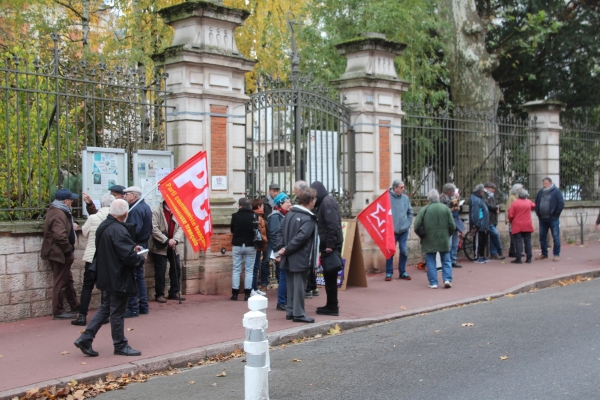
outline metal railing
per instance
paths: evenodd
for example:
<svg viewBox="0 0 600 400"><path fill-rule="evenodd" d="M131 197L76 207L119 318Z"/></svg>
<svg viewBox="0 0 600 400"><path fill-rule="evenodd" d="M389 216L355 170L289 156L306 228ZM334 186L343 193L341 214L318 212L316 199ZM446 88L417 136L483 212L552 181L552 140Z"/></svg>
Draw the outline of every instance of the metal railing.
<svg viewBox="0 0 600 400"><path fill-rule="evenodd" d="M166 75L154 70L149 76L135 67L110 67L101 62L93 65L83 60L68 59L62 55L59 35L52 34L53 45L49 56L12 57L0 60L0 129L4 132L0 142L0 220L31 219L41 218L58 188L65 187L74 192L81 192L81 151L85 146L123 148L130 155L137 149L166 149L166 142L163 95ZM74 211L80 209L82 205L74 203Z"/></svg>
<svg viewBox="0 0 600 400"><path fill-rule="evenodd" d="M407 188L407 192L416 204L424 203L428 190L435 189L440 190L445 183L454 183L460 190L463 198L467 198L476 184L490 181L498 185L497 196L501 202L507 196L513 184L520 183L527 187L535 165L535 156L529 149L530 139L534 133L533 120L526 118L496 116L488 113L456 107L451 111L444 109L436 109L428 105L403 103L403 108L406 113L402 122L402 176Z"/></svg>
<svg viewBox="0 0 600 400"><path fill-rule="evenodd" d="M577 201L596 200L600 199L600 126L588 123L587 115L582 117L572 112L567 112L561 119L562 130L560 134L560 188L563 192L565 201Z"/></svg>

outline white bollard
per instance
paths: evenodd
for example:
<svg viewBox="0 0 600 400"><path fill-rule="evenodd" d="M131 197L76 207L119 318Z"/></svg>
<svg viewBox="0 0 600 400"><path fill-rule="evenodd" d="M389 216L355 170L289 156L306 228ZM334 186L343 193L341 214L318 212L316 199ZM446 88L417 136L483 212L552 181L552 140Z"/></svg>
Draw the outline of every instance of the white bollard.
<svg viewBox="0 0 600 400"><path fill-rule="evenodd" d="M265 313L268 301L264 296L253 296L248 301L248 306L252 310L244 314L243 325L246 330L246 336L244 344L244 350L246 354L245 379L245 400L269 400L268 385L269 357L269 345L266 333L268 322Z"/></svg>

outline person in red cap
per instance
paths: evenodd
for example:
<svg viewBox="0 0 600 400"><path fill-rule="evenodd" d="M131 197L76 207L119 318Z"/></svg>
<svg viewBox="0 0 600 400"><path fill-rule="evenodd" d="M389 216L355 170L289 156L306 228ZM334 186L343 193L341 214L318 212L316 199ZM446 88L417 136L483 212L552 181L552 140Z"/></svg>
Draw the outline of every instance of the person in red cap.
<svg viewBox="0 0 600 400"><path fill-rule="evenodd" d="M52 294L52 310L55 320L76 318L79 309L79 305L74 287L74 282L71 269L74 259L74 246L78 225L74 221L71 210L72 201L79 197L66 188L57 190L55 197L46 214L44 225L44 236L41 251L41 258L50 262L54 276ZM65 311L64 298L69 303L70 312Z"/></svg>

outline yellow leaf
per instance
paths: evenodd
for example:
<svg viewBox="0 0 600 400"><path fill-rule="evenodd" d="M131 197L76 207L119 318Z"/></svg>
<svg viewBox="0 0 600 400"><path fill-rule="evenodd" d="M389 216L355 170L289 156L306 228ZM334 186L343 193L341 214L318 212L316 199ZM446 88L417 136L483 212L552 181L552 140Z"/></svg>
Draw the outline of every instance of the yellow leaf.
<svg viewBox="0 0 600 400"><path fill-rule="evenodd" d="M80 363L83 365L84 365L88 364L85 362Z"/></svg>
<svg viewBox="0 0 600 400"><path fill-rule="evenodd" d="M335 327L330 329L327 333L329 335L334 335L339 334L341 333L341 329L337 323L336 323Z"/></svg>
<svg viewBox="0 0 600 400"><path fill-rule="evenodd" d="M195 381L189 381L188 383L191 385L195 384Z"/></svg>
<svg viewBox="0 0 600 400"><path fill-rule="evenodd" d="M464 323L460 325L463 327L467 327L474 326L474 324L472 323Z"/></svg>
<svg viewBox="0 0 600 400"><path fill-rule="evenodd" d="M441 331L440 330L436 330L433 332L437 333Z"/></svg>
<svg viewBox="0 0 600 400"><path fill-rule="evenodd" d="M59 354L63 355L70 354L70 352L68 351L64 351Z"/></svg>
<svg viewBox="0 0 600 400"><path fill-rule="evenodd" d="M399 309L402 310L406 310L408 309L404 306L400 306Z"/></svg>
<svg viewBox="0 0 600 400"><path fill-rule="evenodd" d="M506 360L509 358L506 356L501 356L500 359L502 360Z"/></svg>
<svg viewBox="0 0 600 400"><path fill-rule="evenodd" d="M84 330L79 331L80 334L82 334L86 331Z"/></svg>
<svg viewBox="0 0 600 400"><path fill-rule="evenodd" d="M301 360L297 359L293 359L290 361L295 362L301 362Z"/></svg>
<svg viewBox="0 0 600 400"><path fill-rule="evenodd" d="M504 297L509 297L510 298L515 297L515 295L511 293L508 294Z"/></svg>
<svg viewBox="0 0 600 400"><path fill-rule="evenodd" d="M316 339L323 337L322 336L322 334L317 334L313 337Z"/></svg>
<svg viewBox="0 0 600 400"><path fill-rule="evenodd" d="M78 383L76 380L72 379L71 378L70 382L72 386L76 386Z"/></svg>
<svg viewBox="0 0 600 400"><path fill-rule="evenodd" d="M221 373L215 376L220 377L225 377L227 376L226 372L226 368L224 368L222 372L223 373Z"/></svg>
<svg viewBox="0 0 600 400"><path fill-rule="evenodd" d="M39 388L33 388L26 392L26 396L24 397L31 397L37 393L39 392Z"/></svg>
<svg viewBox="0 0 600 400"><path fill-rule="evenodd" d="M487 301L491 301L493 299L491 297L487 297L485 298Z"/></svg>

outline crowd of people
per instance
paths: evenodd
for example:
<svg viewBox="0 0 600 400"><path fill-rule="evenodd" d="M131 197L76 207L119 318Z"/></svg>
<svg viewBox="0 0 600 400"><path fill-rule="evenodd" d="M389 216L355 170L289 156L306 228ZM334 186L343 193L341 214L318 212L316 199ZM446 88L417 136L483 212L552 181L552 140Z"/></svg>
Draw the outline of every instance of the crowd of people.
<svg viewBox="0 0 600 400"><path fill-rule="evenodd" d="M67 189L59 189L47 212L45 221L41 257L49 262L53 271L52 310L55 320L71 320L71 325L88 326L74 344L85 354L93 357L99 354L92 349L93 339L102 325L110 321L115 355L138 356L142 353L131 348L124 335L123 319L150 313L144 273L145 252L152 254L155 272L155 301L165 303L169 299L182 301L180 286L181 269L177 246L184 239L182 229L174 218L172 212L164 201L153 209L142 199L142 190L136 186L126 187L114 184L100 199L99 210L89 195L83 193L82 198L89 216L82 228L82 235L88 239L83 256L85 264L80 300L76 296L71 268L74 261L75 232L78 228L71 211L72 202L80 197ZM88 325L87 316L94 286L102 291L100 308ZM170 285L168 294L165 299L166 273L167 260L170 266L169 271ZM66 311L65 299L71 309Z"/></svg>
<svg viewBox="0 0 600 400"><path fill-rule="evenodd" d="M244 271L244 301L255 295L264 295L267 289L270 271L269 266L271 262L275 262L278 287L276 310L286 311L286 319L304 323L314 323L314 318L306 316L305 299L319 295L316 272L321 260L341 259L341 252L343 240L340 211L336 201L321 182L315 181L309 186L305 181L297 181L294 186L294 206L289 195L280 191L279 185L271 183L267 196L263 199L248 200L244 197L239 199L237 212L232 214L230 230L232 234L233 258L232 289L231 300L237 301L240 289L240 278L243 267ZM341 263L323 271L327 300L325 305L316 309L316 314L339 316L337 292L337 275L342 266ZM340 257L330 257L336 254Z"/></svg>
<svg viewBox="0 0 600 400"><path fill-rule="evenodd" d="M442 280L445 288L452 288L452 268L463 268L457 261L458 244L460 232L466 232L466 227L459 215L461 206L460 193L453 183L448 183L443 186L441 194L433 188L427 195L428 205L421 208L414 221L414 231L421 239L421 251L425 254L428 282L428 286L433 289L438 289L438 271L442 271ZM529 192L519 184L514 185L505 207L506 215L506 222L509 226L510 238L510 247L508 256L514 258L510 263L521 264L523 255L527 264L532 262L532 253L531 234L534 230L531 213L533 209L538 217L541 253L535 258L539 260L548 259L548 245L547 236L549 230L553 238L553 261L559 261L560 253L560 215L564 207L564 201L562 193L552 182L548 176L542 182L543 188L538 192L534 202L528 199ZM494 260L505 260L497 226L500 207L495 197L496 185L491 182L475 185L469 200L469 230L473 233L474 243L475 263L484 264ZM406 271L407 254L406 245L409 230L413 220L413 212L408 196L404 194L404 183L400 180L395 180L389 190L395 238L399 248L398 277L402 280L412 280ZM386 260L386 281L391 281L393 274L393 256ZM437 257L439 253L441 267L437 267ZM488 236L490 257L487 256Z"/></svg>

